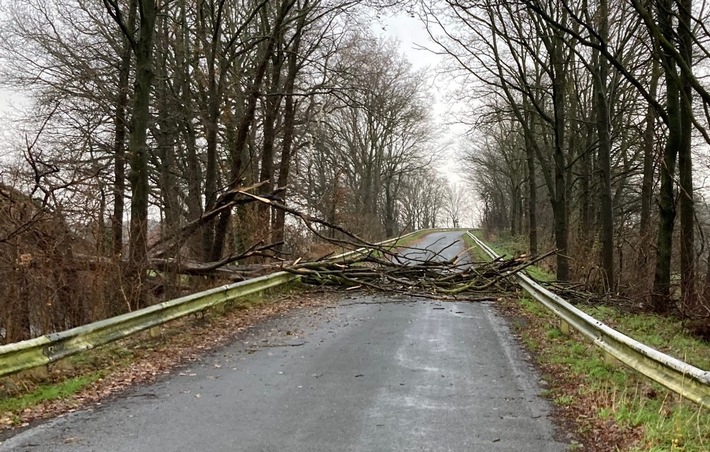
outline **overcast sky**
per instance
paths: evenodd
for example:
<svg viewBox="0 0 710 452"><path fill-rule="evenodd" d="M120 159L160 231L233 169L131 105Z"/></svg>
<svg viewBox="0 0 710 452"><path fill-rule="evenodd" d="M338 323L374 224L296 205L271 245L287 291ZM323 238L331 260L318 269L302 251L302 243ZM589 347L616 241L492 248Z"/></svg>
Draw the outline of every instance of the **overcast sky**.
<svg viewBox="0 0 710 452"><path fill-rule="evenodd" d="M450 82L435 73L442 66L443 57L425 49L435 47L420 19L404 13L387 15L372 23L373 31L384 37L394 37L400 42L400 49L411 62L415 69L427 69L430 81L430 93L433 98L432 109L432 116L444 129L439 145L446 148L445 158L439 167L439 171L455 183L460 183L460 178L456 171L461 166L456 163L455 152L459 137L463 132L461 127L443 125L450 120L446 114L456 107L451 105L451 100L447 98L446 94ZM8 129L8 122L13 115L13 111L27 106L27 99L19 93L4 89L0 89L0 138L4 143L15 142L21 142L21 137L12 136ZM0 157L8 152L10 147L0 148Z"/></svg>
<svg viewBox="0 0 710 452"><path fill-rule="evenodd" d="M436 45L431 40L425 27L419 18L414 18L404 13L384 17L378 22L372 24L373 31L383 36L396 38L400 43L401 50L411 62L416 70L428 68L430 80L430 90L434 100L432 107L432 116L443 129L442 136L439 142L439 147L444 147L444 159L438 167L439 172L450 180L452 184L463 185L462 176L459 171L461 167L457 154L466 126L450 124L453 120L449 113L456 111L459 107L453 100L454 96L449 95L449 91L455 86L455 82L437 72L444 64L444 57L426 49L435 49ZM464 223L476 222L478 217L475 202L468 192L469 200L464 208Z"/></svg>
<svg viewBox="0 0 710 452"><path fill-rule="evenodd" d="M434 100L432 107L432 113L436 121L443 125L452 120L447 114L457 107L447 94L452 82L437 72L443 65L443 56L426 49L435 49L435 45L431 40L424 26L419 18L414 18L404 13L381 18L380 22L372 25L374 31L384 36L397 38L401 45L401 49L416 69L428 69L430 80L430 90ZM456 144L459 140L459 136L464 133L465 127L461 126L445 126L445 130L441 140L441 145L447 147L447 160L442 166L441 171L453 181L458 183L460 179L455 170L459 167L454 156Z"/></svg>

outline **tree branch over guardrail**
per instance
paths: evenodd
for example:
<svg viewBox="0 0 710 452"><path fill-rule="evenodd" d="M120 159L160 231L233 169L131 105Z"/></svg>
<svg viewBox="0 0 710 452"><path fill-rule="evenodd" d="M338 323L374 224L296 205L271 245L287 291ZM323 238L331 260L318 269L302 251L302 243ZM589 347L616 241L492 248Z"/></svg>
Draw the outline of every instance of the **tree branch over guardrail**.
<svg viewBox="0 0 710 452"><path fill-rule="evenodd" d="M427 249L410 246L395 251L376 246L363 254L355 255L347 259L305 263L284 268L285 271L301 276L303 282L314 284L341 285L352 288L367 288L380 291L442 299L468 301L495 300L498 296L499 286L518 272L540 260L550 256L555 252L533 257L517 257L509 259L497 259L491 262L471 262L466 249L451 259L441 258L441 252L435 253ZM449 247L461 242L455 241Z"/></svg>
<svg viewBox="0 0 710 452"><path fill-rule="evenodd" d="M193 313L199 312L216 305L264 291L296 280L301 277L293 272L279 272L227 285L157 304L143 309L56 333L48 334L20 342L0 346L0 377L36 367L53 363L65 357L101 346L116 340L121 339ZM345 259L367 252L363 247L331 258L332 259ZM403 236L372 245L383 250L390 249Z"/></svg>
<svg viewBox="0 0 710 452"><path fill-rule="evenodd" d="M642 374L686 398L706 408L710 408L710 371L704 370L662 353L615 330L578 309L563 299L538 284L522 272L514 276L520 286L538 301L605 352ZM469 232L469 236L493 260L501 258L490 247Z"/></svg>

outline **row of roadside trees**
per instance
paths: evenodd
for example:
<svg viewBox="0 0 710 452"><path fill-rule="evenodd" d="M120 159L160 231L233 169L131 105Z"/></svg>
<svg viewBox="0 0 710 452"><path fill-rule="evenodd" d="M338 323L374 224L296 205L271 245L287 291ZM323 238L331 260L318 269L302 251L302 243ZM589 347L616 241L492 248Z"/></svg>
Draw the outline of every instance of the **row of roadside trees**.
<svg viewBox="0 0 710 452"><path fill-rule="evenodd" d="M159 298L176 296L184 285L193 285L211 271L259 245L287 253L297 248L298 226L281 211L240 196L243 190L339 224L368 239L379 239L411 229L437 225L445 214L440 199L447 185L434 171L436 127L430 117L424 73L413 70L394 44L372 36L370 18L380 5L346 1L296 0L102 0L32 0L2 3L0 32L0 82L28 98L29 108L19 119L16 163L3 163L0 217L0 333L10 342L146 306Z"/></svg>
<svg viewBox="0 0 710 452"><path fill-rule="evenodd" d="M689 0L586 0L581 2L528 0L513 2L449 0L423 8L433 38L452 62L452 69L464 80L462 96L477 114L477 133L466 156L474 186L483 203L484 223L490 228L526 236L529 250L534 253L542 244L559 249L555 270L559 280L584 279L602 289L643 295L658 312L667 312L679 306L684 314L708 318L707 280L699 276L706 255L705 207L695 185L705 171L693 171L693 163L705 155L710 139L708 132L710 98L706 79L708 50L707 5Z"/></svg>

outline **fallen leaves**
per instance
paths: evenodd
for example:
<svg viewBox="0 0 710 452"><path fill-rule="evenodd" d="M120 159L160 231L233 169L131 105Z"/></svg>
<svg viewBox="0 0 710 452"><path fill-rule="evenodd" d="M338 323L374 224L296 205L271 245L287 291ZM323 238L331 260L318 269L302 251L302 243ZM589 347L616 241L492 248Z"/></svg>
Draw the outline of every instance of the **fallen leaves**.
<svg viewBox="0 0 710 452"><path fill-rule="evenodd" d="M148 383L170 373L179 367L200 360L207 352L217 349L245 336L249 329L269 319L297 310L302 310L309 316L319 316L318 308L332 304L335 298L333 294L319 290L303 290L271 296L244 310L241 303L238 309L233 309L221 315L206 313L178 320L163 326L159 337L153 338L146 332L100 349L87 352L78 359L90 361L89 354L105 354L113 346L124 359L105 357L96 360L99 365L105 365L106 375L68 398L42 402L17 412L0 413L0 438L14 434L13 430L24 428L36 421L95 406L135 385ZM74 367L59 364L50 373L48 383L55 383L80 376L84 372L96 372L96 367L79 366ZM197 375L191 372L180 372L181 376L192 377ZM15 395L22 395L24 389L19 387ZM298 332L290 331L290 337L298 336ZM214 367L218 369L222 365L215 362ZM200 394L196 394L194 398L201 398Z"/></svg>

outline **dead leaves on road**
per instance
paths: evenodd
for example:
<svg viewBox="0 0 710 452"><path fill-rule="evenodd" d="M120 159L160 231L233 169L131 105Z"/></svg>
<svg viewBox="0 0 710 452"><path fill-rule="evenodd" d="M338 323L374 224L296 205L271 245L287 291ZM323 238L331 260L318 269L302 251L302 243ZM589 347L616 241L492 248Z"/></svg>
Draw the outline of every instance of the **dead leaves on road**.
<svg viewBox="0 0 710 452"><path fill-rule="evenodd" d="M332 304L335 296L319 291L300 291L289 294L282 294L248 302L235 302L224 314L214 315L208 312L176 321L164 326L159 337L152 338L147 332L60 362L51 368L48 377L42 379L22 374L0 380L0 397L17 396L31 392L40 385L57 383L99 371L105 371L105 376L73 395L62 399L41 402L18 412L0 412L0 441L2 441L3 431L25 427L32 422L95 406L135 385L149 383L181 366L200 360L208 352L225 345L246 334L251 328L268 319L299 310L310 317L323 315L320 307ZM10 394L3 395L1 389L12 386L18 388Z"/></svg>

